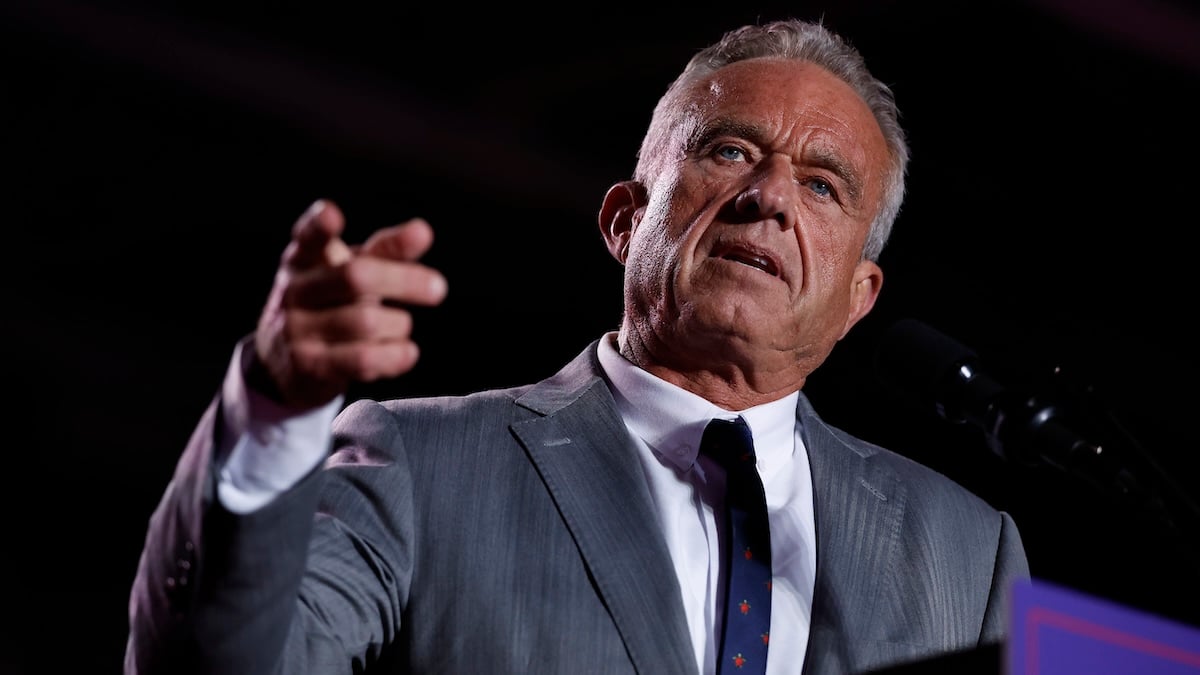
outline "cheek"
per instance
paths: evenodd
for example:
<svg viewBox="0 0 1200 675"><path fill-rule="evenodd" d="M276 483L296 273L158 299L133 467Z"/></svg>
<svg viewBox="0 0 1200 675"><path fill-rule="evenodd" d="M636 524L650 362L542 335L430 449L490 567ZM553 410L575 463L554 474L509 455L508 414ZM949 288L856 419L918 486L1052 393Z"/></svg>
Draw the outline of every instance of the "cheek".
<svg viewBox="0 0 1200 675"><path fill-rule="evenodd" d="M626 281L632 294L648 305L656 305L672 294L671 288L681 267L682 244L677 205L672 201L673 192L657 191L651 195L631 233L629 256L626 263Z"/></svg>
<svg viewBox="0 0 1200 675"><path fill-rule="evenodd" d="M679 235L675 230L678 217L675 204L676 190L673 185L668 190L656 189L650 194L647 204L639 213L635 221L630 241L631 254L641 258L662 258L672 247L672 242Z"/></svg>
<svg viewBox="0 0 1200 675"><path fill-rule="evenodd" d="M660 175L648 191L646 204L642 211L642 222L657 228L670 221L670 215L673 210L673 205L678 199L680 192L678 174L674 172L660 174Z"/></svg>
<svg viewBox="0 0 1200 675"><path fill-rule="evenodd" d="M627 277L644 292L661 285L660 277L668 273L675 266L673 261L674 249L662 231L646 225L650 219L645 219L642 226L634 232L630 244L630 253L627 263Z"/></svg>
<svg viewBox="0 0 1200 675"><path fill-rule="evenodd" d="M821 293L838 300L846 293L852 281L854 272L859 262L864 237L856 235L857 229L851 224L844 222L824 222L805 231L803 247L806 261L805 267L810 273L806 283L813 284L822 289Z"/></svg>

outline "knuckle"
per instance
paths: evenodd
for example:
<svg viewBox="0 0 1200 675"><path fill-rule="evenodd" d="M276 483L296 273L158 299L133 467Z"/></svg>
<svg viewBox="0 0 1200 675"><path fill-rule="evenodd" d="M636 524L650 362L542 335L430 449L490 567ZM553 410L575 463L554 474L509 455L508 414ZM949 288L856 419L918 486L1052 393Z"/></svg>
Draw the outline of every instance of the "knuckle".
<svg viewBox="0 0 1200 675"><path fill-rule="evenodd" d="M350 359L351 366L357 374L361 377L369 379L374 377L373 366L374 361L369 349L357 349L352 351Z"/></svg>
<svg viewBox="0 0 1200 675"><path fill-rule="evenodd" d="M377 330L379 322L378 311L373 305L368 307L357 307L351 312L350 325L352 333L356 336L368 336L374 334Z"/></svg>
<svg viewBox="0 0 1200 675"><path fill-rule="evenodd" d="M368 289L370 281L370 276L369 271L370 266L369 262L360 257L354 257L340 267L342 282L349 291L356 295L362 293Z"/></svg>
<svg viewBox="0 0 1200 675"><path fill-rule="evenodd" d="M292 360L295 370L299 373L309 376L318 375L322 369L322 352L317 345L309 341L294 342L292 349Z"/></svg>
<svg viewBox="0 0 1200 675"><path fill-rule="evenodd" d="M279 325L279 331L283 338L289 342L294 343L298 342L304 335L302 324L292 312L285 312L281 314ZM296 348L302 348L302 345Z"/></svg>

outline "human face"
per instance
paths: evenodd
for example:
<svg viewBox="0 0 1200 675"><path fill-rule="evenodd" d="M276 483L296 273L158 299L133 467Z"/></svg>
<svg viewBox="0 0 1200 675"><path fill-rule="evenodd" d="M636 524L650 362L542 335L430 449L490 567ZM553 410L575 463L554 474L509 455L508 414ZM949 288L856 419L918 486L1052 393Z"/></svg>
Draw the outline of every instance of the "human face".
<svg viewBox="0 0 1200 675"><path fill-rule="evenodd" d="M767 398L797 389L853 325L871 309L882 281L882 271L860 255L871 222L880 206L888 155L884 138L868 107L849 86L818 66L791 60L764 58L732 63L694 85L674 103L674 120L654 142L656 175L644 185L613 186L600 215L611 250L625 265L625 317L620 336L623 353L651 371L692 388L713 378Z"/></svg>

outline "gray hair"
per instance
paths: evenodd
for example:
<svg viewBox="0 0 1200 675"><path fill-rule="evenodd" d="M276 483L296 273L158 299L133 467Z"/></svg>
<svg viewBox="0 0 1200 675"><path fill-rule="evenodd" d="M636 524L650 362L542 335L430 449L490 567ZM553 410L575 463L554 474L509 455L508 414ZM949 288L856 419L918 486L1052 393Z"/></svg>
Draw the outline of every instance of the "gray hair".
<svg viewBox="0 0 1200 675"><path fill-rule="evenodd" d="M645 183L648 178L650 146L668 124L667 114L673 102L687 86L733 62L762 57L780 57L813 63L825 69L848 84L868 104L881 130L891 157L881 207L871 225L862 253L863 258L877 261L888 239L904 198L909 151L904 130L899 123L899 113L892 90L869 71L860 52L845 39L818 22L789 19L741 27L725 33L721 39L695 54L658 102L654 110L650 127L642 142L635 178Z"/></svg>

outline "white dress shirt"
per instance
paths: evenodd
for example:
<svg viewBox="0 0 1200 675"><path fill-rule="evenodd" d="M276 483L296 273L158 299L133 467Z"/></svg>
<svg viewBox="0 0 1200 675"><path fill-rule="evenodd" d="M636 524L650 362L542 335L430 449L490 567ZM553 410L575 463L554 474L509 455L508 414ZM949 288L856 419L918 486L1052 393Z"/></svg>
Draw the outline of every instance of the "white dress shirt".
<svg viewBox="0 0 1200 675"><path fill-rule="evenodd" d="M679 583L697 664L702 675L714 675L719 644L720 555L714 510L723 506L719 470L707 457L697 458L704 426L714 417L731 419L740 414L752 430L759 474L764 483L772 543L772 609L767 675L799 674L806 651L815 578L816 543L810 470L795 411L798 394L741 411L726 411L635 366L617 352L615 331L599 342L599 359L625 423L639 450L640 458ZM246 387L243 374L244 355L240 344L223 383L222 405L225 434L217 451L224 460L218 479L217 496L225 507L240 514L254 511L302 479L327 456L331 439L331 421L344 403L341 397L302 416L293 416Z"/></svg>
<svg viewBox="0 0 1200 675"><path fill-rule="evenodd" d="M767 663L767 675L794 675L800 672L806 651L815 579L816 543L810 469L796 414L798 394L740 411L727 411L632 364L617 352L615 333L609 333L599 344L599 360L608 378L620 412L637 445L664 536L675 566L699 670L706 675L715 674L720 635L720 556L714 511L723 508L723 478L713 479L717 464L698 454L703 431L710 419L743 417L751 428L759 472L766 496L772 548L771 634Z"/></svg>

